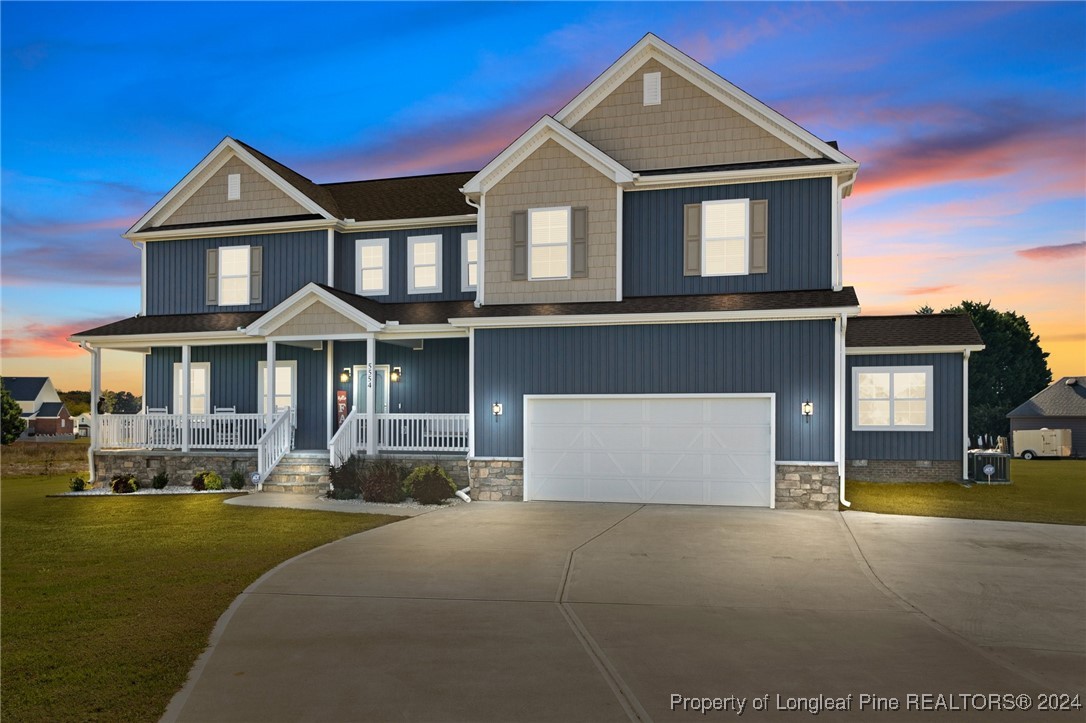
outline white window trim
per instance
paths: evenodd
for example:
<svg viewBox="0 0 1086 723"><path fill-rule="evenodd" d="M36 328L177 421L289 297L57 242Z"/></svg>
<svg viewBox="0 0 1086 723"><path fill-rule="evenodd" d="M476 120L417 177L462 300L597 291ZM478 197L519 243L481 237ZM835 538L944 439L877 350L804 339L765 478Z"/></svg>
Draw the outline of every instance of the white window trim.
<svg viewBox="0 0 1086 723"><path fill-rule="evenodd" d="M240 200L241 196L241 173L230 173L228 176L227 201L231 201Z"/></svg>
<svg viewBox="0 0 1086 723"><path fill-rule="evenodd" d="M891 431L895 432L916 431L933 431L933 391L934 379L933 366L881 366L867 367L853 366L851 379L852 383L851 397L852 413L852 431ZM899 373L924 373L926 378L925 387L925 425L894 425L894 375ZM859 420L859 383L858 378L860 373L888 373L890 377L889 400L889 425L860 425Z"/></svg>
<svg viewBox="0 0 1086 723"><path fill-rule="evenodd" d="M465 292L477 290L477 284L474 285L469 283L469 267L474 263L476 270L476 279L478 282L478 232L461 233L461 290ZM476 262L469 262L467 253L469 241L475 241L476 245Z"/></svg>
<svg viewBox="0 0 1086 723"><path fill-rule="evenodd" d="M189 385L190 397L190 411L193 407L191 400L196 396L203 396L205 400L205 415L213 411L211 404L211 387L210 362L190 362L190 381ZM171 381L171 397L173 408L173 414L182 414L183 410L180 392L180 377L183 366L182 362L175 362L173 366ZM203 369L205 373L206 385L206 391L204 395L194 395L192 391L191 374L198 369Z"/></svg>
<svg viewBox="0 0 1086 723"><path fill-rule="evenodd" d="M246 245L242 246L224 246L218 247L218 302L217 306L236 306L249 305L252 294L251 283L251 246ZM223 283L226 278L242 278L241 275L226 277L223 272L224 250L236 250L239 249L244 249L246 253L245 273L244 273L246 292L244 301L237 303L226 303L224 300L224 294Z"/></svg>
<svg viewBox="0 0 1086 723"><path fill-rule="evenodd" d="M702 202L701 225L701 245L700 243L702 277L740 276L749 275L750 261L750 206L749 199L723 199ZM708 215L706 211L707 207L718 205L733 205L740 203L743 207L745 220L743 242L743 270L739 272L717 273L707 273L706 255L707 241L712 240L725 240L723 239L708 239L705 230Z"/></svg>
<svg viewBox="0 0 1086 723"><path fill-rule="evenodd" d="M258 362L258 381L257 400L260 407L260 413L267 414L267 400L265 397L265 393L267 369L267 360ZM291 371L291 401L290 405L292 409L297 410L297 360L281 360L277 359L275 363L276 368L289 368ZM282 396L277 386L276 396Z"/></svg>
<svg viewBox="0 0 1086 723"><path fill-rule="evenodd" d="M408 255L407 272L408 294L429 294L442 292L443 272L442 264L443 260L442 246L443 238L441 234L422 236L408 236ZM416 245L420 243L434 242L436 247L435 262L435 277L436 287L415 287L414 282L414 273L415 265L414 258Z"/></svg>
<svg viewBox="0 0 1086 723"><path fill-rule="evenodd" d="M379 296L388 295L389 291L389 238L361 238L355 240L355 255L356 277L355 282L356 294L367 296ZM376 291L367 291L363 289L363 279L362 250L368 247L380 247L382 251L382 288Z"/></svg>
<svg viewBox="0 0 1086 723"><path fill-rule="evenodd" d="M527 280L532 281L547 281L571 279L572 269L572 206L562 206L558 207L545 207L528 209L527 226L528 237L527 242ZM554 211L561 210L565 211L567 219L567 231L565 244L567 259L567 274L563 276L541 277L534 276L532 265L533 231L532 216L538 212ZM552 247L560 244L540 244L540 248Z"/></svg>

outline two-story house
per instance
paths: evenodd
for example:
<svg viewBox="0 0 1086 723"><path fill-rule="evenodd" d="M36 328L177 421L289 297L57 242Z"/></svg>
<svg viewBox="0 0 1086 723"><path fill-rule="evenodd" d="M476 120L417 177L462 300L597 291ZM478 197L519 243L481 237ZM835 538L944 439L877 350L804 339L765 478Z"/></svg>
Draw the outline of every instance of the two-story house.
<svg viewBox="0 0 1086 723"><path fill-rule="evenodd" d="M142 313L74 336L91 354L95 386L104 348L145 354L144 414L97 417L92 451L99 476L137 455L153 475L159 465L240 465L265 481L286 453L336 463L352 453L442 456L479 499L578 500L837 508L846 472L861 479L958 479L963 475L968 357L983 346L967 316L859 317L859 301L842 279L841 205L857 179L857 162L651 34L643 38L554 116L544 116L480 171L319 185L238 140L226 138L125 234L142 252Z"/></svg>

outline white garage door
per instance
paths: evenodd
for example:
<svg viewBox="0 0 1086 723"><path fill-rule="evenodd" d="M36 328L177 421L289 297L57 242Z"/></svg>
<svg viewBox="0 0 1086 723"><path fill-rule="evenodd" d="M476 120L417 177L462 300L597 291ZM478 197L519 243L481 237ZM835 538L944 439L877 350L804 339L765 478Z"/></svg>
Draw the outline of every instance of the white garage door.
<svg viewBox="0 0 1086 723"><path fill-rule="evenodd" d="M773 507L773 398L767 395L525 396L524 499L530 500L629 502Z"/></svg>

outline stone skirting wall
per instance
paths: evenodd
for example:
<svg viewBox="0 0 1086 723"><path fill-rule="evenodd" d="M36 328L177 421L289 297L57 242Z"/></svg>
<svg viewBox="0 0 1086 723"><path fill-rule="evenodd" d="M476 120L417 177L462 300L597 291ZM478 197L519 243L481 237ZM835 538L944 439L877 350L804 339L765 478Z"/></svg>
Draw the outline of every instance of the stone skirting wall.
<svg viewBox="0 0 1086 723"><path fill-rule="evenodd" d="M469 486L469 461L465 458L461 457L426 455L389 454L379 454L375 459L381 460L388 459L401 463L411 470L424 465L437 464L444 468L459 489Z"/></svg>
<svg viewBox="0 0 1086 723"><path fill-rule="evenodd" d="M929 482L962 481L962 461L955 460L848 460L846 468L846 480L878 482Z"/></svg>
<svg viewBox="0 0 1086 723"><path fill-rule="evenodd" d="M837 465L799 465L777 464L776 469L776 509L808 509L837 511L839 507L839 477Z"/></svg>
<svg viewBox="0 0 1086 723"><path fill-rule="evenodd" d="M237 469L244 473L247 480L251 474L257 470L257 458L255 450L245 450L234 452L210 451L192 451L185 453L173 451L137 450L120 451L95 451L96 482L108 484L112 476L118 474L131 474L143 485L149 486L152 477L163 470L169 475L171 485L187 486L198 471L215 471L228 484L231 472Z"/></svg>
<svg viewBox="0 0 1086 723"><path fill-rule="evenodd" d="M468 461L471 492L472 499L482 501L524 501L523 475L523 460L513 460L473 459Z"/></svg>

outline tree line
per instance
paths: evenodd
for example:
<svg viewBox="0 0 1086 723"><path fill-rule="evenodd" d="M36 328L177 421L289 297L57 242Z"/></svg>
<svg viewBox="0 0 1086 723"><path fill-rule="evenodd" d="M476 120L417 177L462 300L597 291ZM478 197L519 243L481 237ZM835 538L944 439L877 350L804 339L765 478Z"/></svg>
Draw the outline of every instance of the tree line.
<svg viewBox="0 0 1086 723"><path fill-rule="evenodd" d="M139 413L142 409L142 397L126 391L115 391L106 390L101 393L103 401L102 413L125 414L132 414ZM65 405L69 412L74 417L91 411L91 399L89 391L58 391L58 395Z"/></svg>

